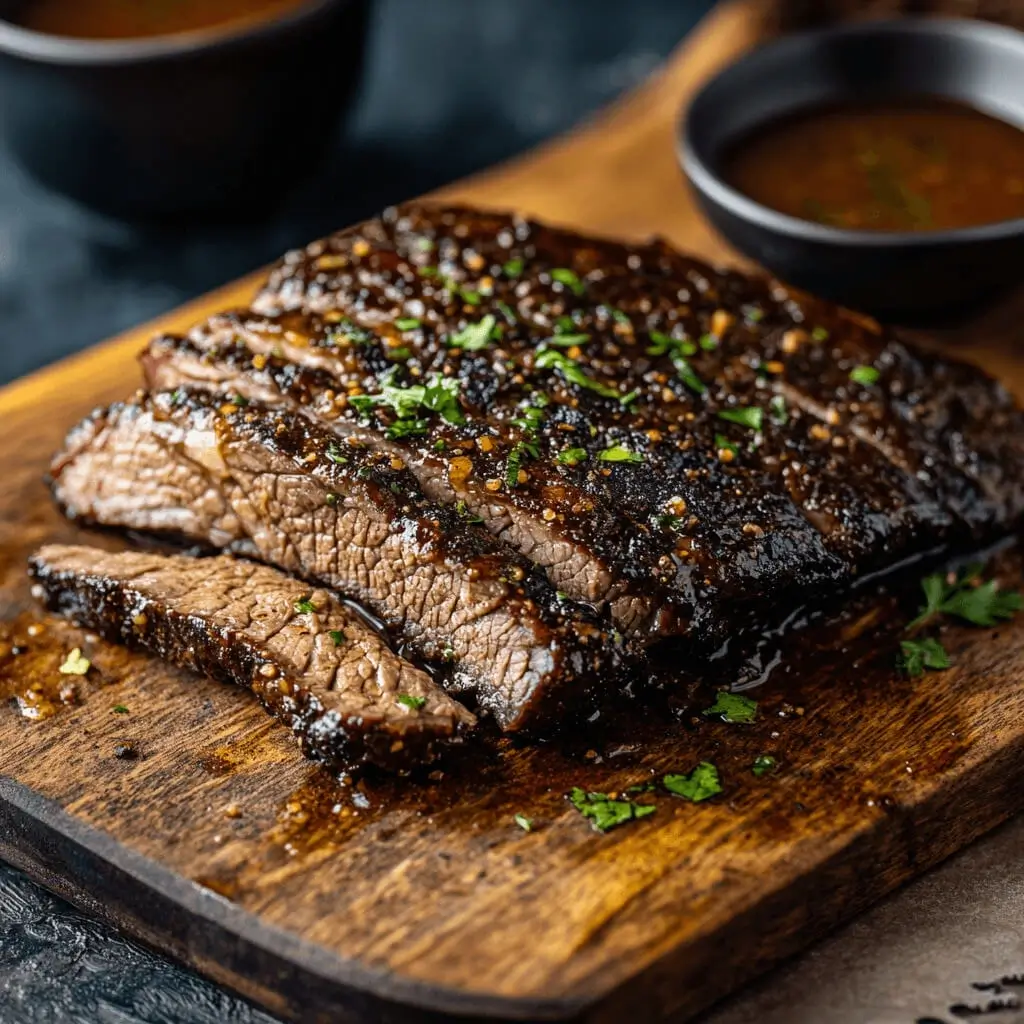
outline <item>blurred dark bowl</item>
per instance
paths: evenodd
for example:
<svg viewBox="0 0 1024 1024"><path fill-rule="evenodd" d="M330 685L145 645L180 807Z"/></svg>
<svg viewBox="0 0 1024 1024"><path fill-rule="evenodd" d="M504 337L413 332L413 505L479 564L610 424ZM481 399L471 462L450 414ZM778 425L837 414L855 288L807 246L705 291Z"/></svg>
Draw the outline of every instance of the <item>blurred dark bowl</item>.
<svg viewBox="0 0 1024 1024"><path fill-rule="evenodd" d="M785 37L752 52L711 80L693 100L680 130L680 159L706 215L729 242L789 283L853 307L904 322L924 322L973 311L1024 280L1024 220L1019 219L963 229L909 233L847 230L802 220L762 206L728 184L722 176L723 159L737 143L763 126L802 111L844 103L916 97L936 97L959 101L1024 129L1024 34L1008 28L967 20L906 18Z"/></svg>
<svg viewBox="0 0 1024 1024"><path fill-rule="evenodd" d="M358 85L365 50L369 0L309 0L287 15L272 21L159 37L107 41L50 36L0 21L0 125L10 148L40 182L104 212L132 218L157 219L188 216L235 217L253 215L277 202L290 187L315 168L337 137L337 126ZM0 16L13 17L24 3L0 1Z"/></svg>

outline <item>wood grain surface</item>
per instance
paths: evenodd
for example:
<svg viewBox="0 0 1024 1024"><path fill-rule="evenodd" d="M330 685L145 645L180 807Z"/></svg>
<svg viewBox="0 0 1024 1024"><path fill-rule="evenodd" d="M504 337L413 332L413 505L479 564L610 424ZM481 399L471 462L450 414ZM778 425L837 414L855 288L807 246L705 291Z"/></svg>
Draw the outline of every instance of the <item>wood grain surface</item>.
<svg viewBox="0 0 1024 1024"><path fill-rule="evenodd" d="M839 627L810 631L791 644L790 666L762 690L759 722L742 727L639 714L608 723L578 745L519 746L492 738L427 778L339 785L301 758L292 740L247 695L107 646L33 610L24 573L24 557L44 540L84 538L50 506L41 474L67 427L94 405L126 395L140 380L134 358L152 332L185 328L208 313L247 300L256 283L249 278L0 392L6 438L0 499L0 609L7 620L0 652L0 695L15 701L0 711L0 852L44 883L287 1018L315 1021L436 1019L445 1014L501 1019L682 1020L1024 807L1024 621L995 631L952 629L945 638L957 667L915 681L893 670L897 600L863 601ZM567 139L443 193L444 198L518 210L571 226L627 238L658 234L707 257L733 259L696 214L674 158L674 127L684 100L705 77L755 41L760 7L742 1L721 7L658 77ZM693 767L705 758L718 764L726 791L703 805L646 793L655 814L602 837L564 800L572 784L606 792ZM1020 308L1007 307L940 340L990 368L1024 398ZM56 668L72 646L83 646L94 664L72 703L48 705L62 679ZM750 764L762 752L778 757L778 772L755 779ZM19 702L54 713L36 722L18 713ZM512 822L516 812L535 819L529 834ZM1018 560L1007 555L1002 570L1019 579Z"/></svg>

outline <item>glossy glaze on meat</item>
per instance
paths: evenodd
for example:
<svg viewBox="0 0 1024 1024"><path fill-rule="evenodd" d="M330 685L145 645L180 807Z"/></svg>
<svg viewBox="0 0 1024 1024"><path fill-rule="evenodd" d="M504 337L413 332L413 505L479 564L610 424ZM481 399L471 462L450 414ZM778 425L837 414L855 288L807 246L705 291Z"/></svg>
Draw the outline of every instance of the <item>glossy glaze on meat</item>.
<svg viewBox="0 0 1024 1024"><path fill-rule="evenodd" d="M307 755L335 770L347 770L369 762L392 770L431 761L441 748L476 723L473 715L450 697L429 675L395 655L359 615L326 591L312 588L274 569L226 556L199 559L142 552L112 553L84 546L48 545L30 559L30 572L46 605L110 640L152 652L167 661L252 689L270 712L294 731Z"/></svg>
<svg viewBox="0 0 1024 1024"><path fill-rule="evenodd" d="M448 666L450 688L472 691L481 706L508 730L564 719L572 709L587 707L587 694L617 685L629 663L623 639L589 610L557 594L540 571L454 507L441 507L427 500L402 460L338 437L299 414L209 394L181 392L141 395L134 401L99 411L74 429L51 468L55 499L68 515L85 523L164 534L249 556L347 595L377 614L412 654Z"/></svg>
<svg viewBox="0 0 1024 1024"><path fill-rule="evenodd" d="M1024 420L1000 386L975 368L910 349L864 317L788 292L779 284L714 270L659 243L629 246L582 237L500 214L412 205L287 255L249 310L215 317L182 339L157 339L144 359L151 382L167 387L183 381L275 402L404 459L426 492L438 501L460 501L489 528L541 566L559 590L608 612L619 627L639 638L684 637L695 659L707 658L729 641L735 647L798 606L840 593L864 575L938 548L974 546L1011 527L1024 511ZM383 380L399 388L439 379L457 382L462 425L429 413L420 416L422 433L389 438L399 417L388 407L367 409L358 396L380 394ZM491 322L491 336L474 352L455 344Z"/></svg>

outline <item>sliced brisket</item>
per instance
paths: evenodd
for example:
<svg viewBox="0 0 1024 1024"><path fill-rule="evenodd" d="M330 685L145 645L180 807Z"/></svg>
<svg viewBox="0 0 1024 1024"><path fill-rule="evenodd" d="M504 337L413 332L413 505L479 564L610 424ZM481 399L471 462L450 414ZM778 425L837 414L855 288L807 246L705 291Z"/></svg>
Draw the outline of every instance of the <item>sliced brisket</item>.
<svg viewBox="0 0 1024 1024"><path fill-rule="evenodd" d="M52 466L54 496L69 515L85 522L173 535L252 557L347 594L373 611L419 656L450 664L455 688L473 689L481 705L509 730L563 716L587 692L612 685L627 663L622 642L594 614L557 595L539 570L454 509L429 503L401 459L345 440L301 416L243 401L180 391L147 396L97 412L73 431Z"/></svg>
<svg viewBox="0 0 1024 1024"><path fill-rule="evenodd" d="M368 761L389 768L404 768L431 760L441 746L475 723L474 716L450 697L429 675L398 657L361 618L326 591L311 588L274 569L226 556L201 559L136 552L111 553L88 547L53 545L42 548L29 562L46 604L115 642L126 643L212 677L251 688L271 713L295 731L308 755L339 771Z"/></svg>
<svg viewBox="0 0 1024 1024"><path fill-rule="evenodd" d="M284 257L250 312L217 316L182 339L158 338L144 359L150 381L163 387L187 382L277 404L406 461L430 498L460 505L543 568L559 591L609 610L619 627L641 637L685 636L693 657L706 658L728 642L735 648L796 606L840 591L868 573L940 547L977 545L1012 526L1024 511L1024 420L1005 392L979 370L908 348L869 320L786 291L779 284L714 270L659 243L629 246L587 238L499 214L409 205ZM400 393L438 379L457 392L457 423L414 401L403 409Z"/></svg>

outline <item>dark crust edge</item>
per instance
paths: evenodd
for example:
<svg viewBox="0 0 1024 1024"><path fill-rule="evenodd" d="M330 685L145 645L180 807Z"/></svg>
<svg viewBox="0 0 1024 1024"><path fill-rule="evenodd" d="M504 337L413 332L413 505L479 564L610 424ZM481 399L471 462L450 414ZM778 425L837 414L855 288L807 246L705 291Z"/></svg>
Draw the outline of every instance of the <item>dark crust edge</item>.
<svg viewBox="0 0 1024 1024"><path fill-rule="evenodd" d="M340 716L337 711L326 711L314 692L283 675L271 657L231 630L215 627L200 617L180 614L160 601L143 594L129 584L102 576L55 569L35 554L29 560L29 575L42 591L38 595L47 608L92 629L108 641L151 653L166 661L217 680L252 690L266 710L295 733L306 756L334 771L351 771L370 763L391 771L403 771L435 760L444 744L460 742L462 729L444 716L411 717L409 723L384 723L369 716ZM263 676L260 670L269 665L274 668L274 676Z"/></svg>

